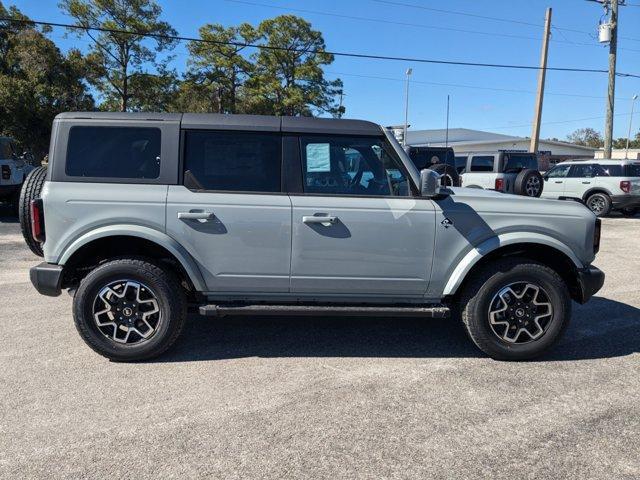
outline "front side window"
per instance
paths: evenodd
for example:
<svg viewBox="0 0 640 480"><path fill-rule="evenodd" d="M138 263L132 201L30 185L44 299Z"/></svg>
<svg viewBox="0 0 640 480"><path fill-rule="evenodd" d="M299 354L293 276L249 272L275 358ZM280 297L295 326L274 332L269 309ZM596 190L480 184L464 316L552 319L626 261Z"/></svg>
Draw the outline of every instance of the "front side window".
<svg viewBox="0 0 640 480"><path fill-rule="evenodd" d="M474 156L471 161L470 170L472 172L492 172L494 169L494 156Z"/></svg>
<svg viewBox="0 0 640 480"><path fill-rule="evenodd" d="M0 137L0 159L9 159L12 157L13 151L11 145L11 143L7 140L1 139Z"/></svg>
<svg viewBox="0 0 640 480"><path fill-rule="evenodd" d="M193 190L202 190L273 193L281 191L281 136L276 134L249 132L192 130L185 132L184 159L184 185Z"/></svg>
<svg viewBox="0 0 640 480"><path fill-rule="evenodd" d="M160 129L145 127L109 127L75 126L70 129L68 140L65 170L68 176L79 177L145 179L155 179L159 177L160 171L161 137Z"/></svg>
<svg viewBox="0 0 640 480"><path fill-rule="evenodd" d="M578 178L590 178L595 176L596 171L593 164L582 164L580 165L574 165L570 172L569 177Z"/></svg>
<svg viewBox="0 0 640 480"><path fill-rule="evenodd" d="M566 177L569 171L570 167L570 165L565 165L561 166L557 166L548 172L547 177L550 178L562 178Z"/></svg>
<svg viewBox="0 0 640 480"><path fill-rule="evenodd" d="M400 166L400 161L384 139L376 137L306 136L300 138L303 173L303 185L305 193L346 195L399 196L409 196L407 177Z"/></svg>

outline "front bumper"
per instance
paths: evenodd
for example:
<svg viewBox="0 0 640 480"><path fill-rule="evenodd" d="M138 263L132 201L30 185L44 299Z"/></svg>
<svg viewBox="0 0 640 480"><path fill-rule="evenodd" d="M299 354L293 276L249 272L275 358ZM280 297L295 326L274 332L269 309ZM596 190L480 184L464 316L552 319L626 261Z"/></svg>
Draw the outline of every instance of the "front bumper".
<svg viewBox="0 0 640 480"><path fill-rule="evenodd" d="M60 296L63 273L63 267L59 265L44 262L35 266L30 269L30 279L33 285L40 294L48 296Z"/></svg>
<svg viewBox="0 0 640 480"><path fill-rule="evenodd" d="M640 207L640 195L625 194L627 195L615 195L611 197L612 201L612 205L614 209L631 208Z"/></svg>
<svg viewBox="0 0 640 480"><path fill-rule="evenodd" d="M579 288L577 301L580 303L585 303L596 293L600 290L604 283L605 275L601 270L593 266L590 266L578 271L578 284Z"/></svg>

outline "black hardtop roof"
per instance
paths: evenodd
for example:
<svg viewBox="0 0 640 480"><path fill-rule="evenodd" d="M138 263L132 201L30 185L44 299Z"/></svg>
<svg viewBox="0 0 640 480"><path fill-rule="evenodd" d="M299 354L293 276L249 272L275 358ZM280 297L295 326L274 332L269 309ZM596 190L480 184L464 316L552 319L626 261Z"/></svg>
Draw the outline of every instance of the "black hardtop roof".
<svg viewBox="0 0 640 480"><path fill-rule="evenodd" d="M196 113L163 113L141 112L67 112L57 115L56 119L68 120L143 121L157 121L180 122L183 129L245 130L275 132L317 134L378 135L382 134L382 127L372 122L361 120L305 117L286 117L259 115Z"/></svg>

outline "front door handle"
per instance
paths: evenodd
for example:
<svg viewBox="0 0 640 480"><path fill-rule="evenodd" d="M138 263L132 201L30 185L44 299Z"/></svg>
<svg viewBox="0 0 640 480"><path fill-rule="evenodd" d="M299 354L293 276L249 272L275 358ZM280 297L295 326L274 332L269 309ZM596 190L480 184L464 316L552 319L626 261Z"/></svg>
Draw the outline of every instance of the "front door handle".
<svg viewBox="0 0 640 480"><path fill-rule="evenodd" d="M334 216L303 216L302 219L304 224L325 224L323 223L335 224L338 220L338 218Z"/></svg>
<svg viewBox="0 0 640 480"><path fill-rule="evenodd" d="M555 181L554 183L558 184L562 184L564 182L562 181Z"/></svg>
<svg viewBox="0 0 640 480"><path fill-rule="evenodd" d="M214 218L215 216L213 212L178 212L177 215L178 219L187 220L209 220Z"/></svg>

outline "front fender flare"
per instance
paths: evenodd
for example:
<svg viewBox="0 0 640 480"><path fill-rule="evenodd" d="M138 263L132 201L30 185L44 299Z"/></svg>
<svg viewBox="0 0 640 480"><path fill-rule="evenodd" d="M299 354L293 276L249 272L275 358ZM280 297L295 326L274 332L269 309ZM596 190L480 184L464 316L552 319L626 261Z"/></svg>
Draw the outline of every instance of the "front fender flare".
<svg viewBox="0 0 640 480"><path fill-rule="evenodd" d="M206 291L206 286L202 274L195 261L187 251L175 240L164 233L151 228L137 225L132 225L120 224L101 227L86 233L75 240L64 249L57 262L60 265L65 265L72 256L82 247L96 240L107 237L114 236L128 236L141 238L153 242L169 251L180 263L188 275L194 286L197 291Z"/></svg>
<svg viewBox="0 0 640 480"><path fill-rule="evenodd" d="M456 266L447 281L442 296L455 294L457 290L470 271L476 263L489 253L499 248L520 243L531 243L543 245L554 248L567 256L575 265L579 269L583 268L583 264L571 249L566 245L560 241L547 235L527 232L526 235L514 232L515 233L506 233L486 240L468 252Z"/></svg>

